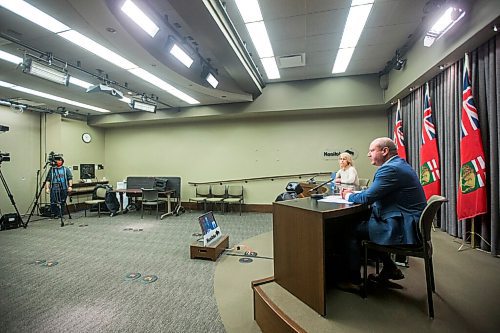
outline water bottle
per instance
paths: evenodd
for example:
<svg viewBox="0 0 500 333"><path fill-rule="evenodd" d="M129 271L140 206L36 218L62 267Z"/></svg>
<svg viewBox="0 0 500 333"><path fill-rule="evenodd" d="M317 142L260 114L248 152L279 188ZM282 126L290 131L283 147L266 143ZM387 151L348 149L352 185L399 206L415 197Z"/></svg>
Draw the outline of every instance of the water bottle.
<svg viewBox="0 0 500 333"><path fill-rule="evenodd" d="M336 172L332 172L331 175L331 179L333 179L330 184L330 191L331 195L335 194L336 183L335 180L336 176Z"/></svg>

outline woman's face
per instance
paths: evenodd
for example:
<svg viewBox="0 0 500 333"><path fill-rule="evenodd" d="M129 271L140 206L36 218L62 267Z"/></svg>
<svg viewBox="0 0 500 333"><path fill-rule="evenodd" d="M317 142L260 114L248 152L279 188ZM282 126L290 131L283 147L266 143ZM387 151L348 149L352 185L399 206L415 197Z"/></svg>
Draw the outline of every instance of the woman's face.
<svg viewBox="0 0 500 333"><path fill-rule="evenodd" d="M348 161L346 157L339 157L339 163L340 167L344 169L345 168L349 165Z"/></svg>

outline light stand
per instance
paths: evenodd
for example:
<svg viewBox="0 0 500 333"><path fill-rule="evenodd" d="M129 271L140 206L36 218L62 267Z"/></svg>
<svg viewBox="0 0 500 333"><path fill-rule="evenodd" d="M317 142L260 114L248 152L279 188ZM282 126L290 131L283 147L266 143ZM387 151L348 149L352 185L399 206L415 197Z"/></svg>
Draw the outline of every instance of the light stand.
<svg viewBox="0 0 500 333"><path fill-rule="evenodd" d="M1 169L1 164L2 160L0 158L0 178L6 191L9 198L20 220L23 227L26 228L27 224L28 223L24 223L18 209L14 200L14 198L3 175Z"/></svg>

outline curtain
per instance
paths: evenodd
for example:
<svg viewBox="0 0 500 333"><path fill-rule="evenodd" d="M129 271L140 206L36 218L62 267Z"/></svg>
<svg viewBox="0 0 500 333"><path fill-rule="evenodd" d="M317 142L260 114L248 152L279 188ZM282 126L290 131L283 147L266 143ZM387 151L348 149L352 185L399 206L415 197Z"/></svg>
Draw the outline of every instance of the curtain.
<svg viewBox="0 0 500 333"><path fill-rule="evenodd" d="M500 198L499 194L500 180L499 162L500 122L500 66L500 37L496 36L470 53L471 65L471 82L474 100L479 116L483 145L487 162L488 192L489 213L475 218L475 233L481 236L479 246L483 250L490 251L492 255L498 255L500 251ZM462 91L463 59L451 65L429 81L429 85L433 116L437 133L438 150L440 155L441 185L441 194L450 201L442 207L438 222L439 228L451 235L465 240L469 234L472 220L457 221L456 207L460 165L460 122L462 102ZM425 85L413 90L408 96L401 100L401 114L406 144L408 162L418 173L419 167L419 153L422 142L421 133ZM389 136L392 136L397 105L393 105L388 111Z"/></svg>

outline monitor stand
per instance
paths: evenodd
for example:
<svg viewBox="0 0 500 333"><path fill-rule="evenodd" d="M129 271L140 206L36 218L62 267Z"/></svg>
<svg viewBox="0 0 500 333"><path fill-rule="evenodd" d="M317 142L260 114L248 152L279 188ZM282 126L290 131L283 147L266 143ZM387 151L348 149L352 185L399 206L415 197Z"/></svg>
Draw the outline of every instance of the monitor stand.
<svg viewBox="0 0 500 333"><path fill-rule="evenodd" d="M225 249L229 248L229 235L221 235L217 240L210 244L206 246L197 242L191 244L190 249L190 259L209 259L215 262L220 255Z"/></svg>

